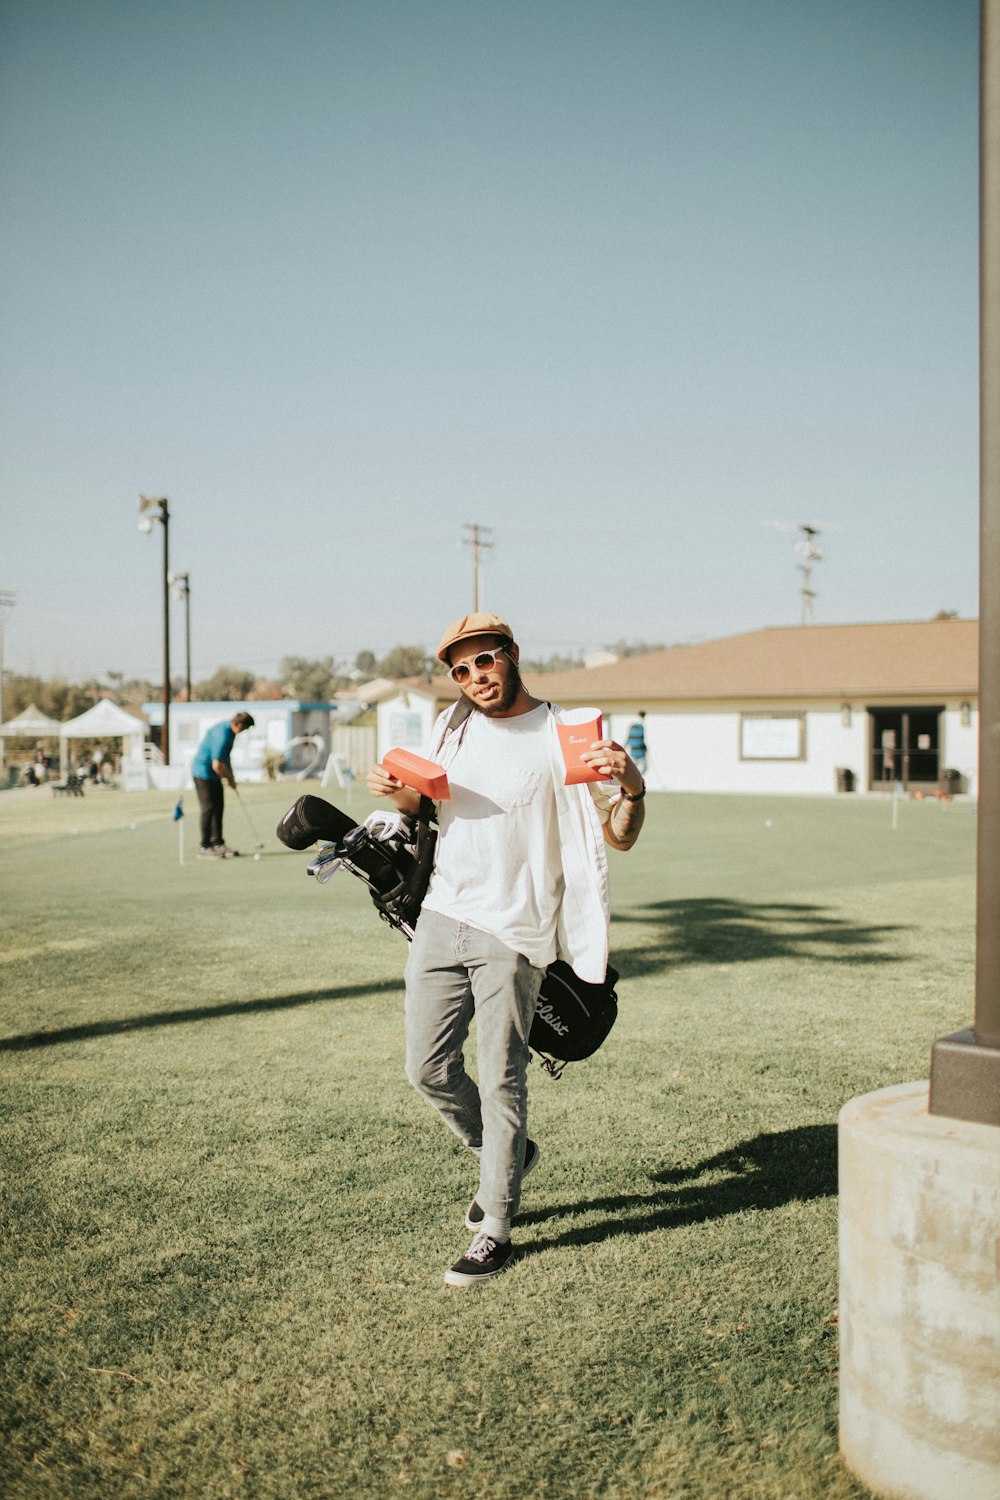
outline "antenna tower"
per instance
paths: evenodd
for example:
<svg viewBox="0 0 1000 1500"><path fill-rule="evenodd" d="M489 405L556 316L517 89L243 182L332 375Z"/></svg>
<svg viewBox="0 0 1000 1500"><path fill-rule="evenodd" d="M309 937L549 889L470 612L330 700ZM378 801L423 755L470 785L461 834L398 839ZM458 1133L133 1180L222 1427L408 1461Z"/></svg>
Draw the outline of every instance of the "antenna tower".
<svg viewBox="0 0 1000 1500"><path fill-rule="evenodd" d="M472 534L463 539L463 545L471 546L473 559L473 597L472 612L477 613L479 609L481 575L480 570L480 552L492 549L493 543L484 539L493 532L491 528L474 523L466 523L464 529Z"/></svg>
<svg viewBox="0 0 1000 1500"><path fill-rule="evenodd" d="M801 590L802 606L801 625L814 624L813 601L816 597L815 592L811 587L812 567L814 563L823 560L823 552L816 546L815 541L821 533L817 528L809 525L799 525L798 530L803 533L803 537L795 546L795 552L801 556L803 560L798 566L803 578Z"/></svg>

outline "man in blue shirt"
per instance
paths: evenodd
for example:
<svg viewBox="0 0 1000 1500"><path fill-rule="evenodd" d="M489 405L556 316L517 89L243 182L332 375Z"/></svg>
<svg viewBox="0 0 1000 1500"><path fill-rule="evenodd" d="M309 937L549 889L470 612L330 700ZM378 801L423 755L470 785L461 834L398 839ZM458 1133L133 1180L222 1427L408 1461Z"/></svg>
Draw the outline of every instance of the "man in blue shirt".
<svg viewBox="0 0 1000 1500"><path fill-rule="evenodd" d="M239 852L225 846L222 834L222 822L224 803L223 781L235 789L236 785L230 761L231 751L237 734L252 726L254 721L250 714L240 711L228 722L222 721L208 730L197 749L191 768L201 812L201 845L198 858L234 858Z"/></svg>
<svg viewBox="0 0 1000 1500"><path fill-rule="evenodd" d="M644 735L644 727L645 711L640 711L637 721L633 722L629 728L625 745L627 751L642 773L645 773L647 765L647 748Z"/></svg>

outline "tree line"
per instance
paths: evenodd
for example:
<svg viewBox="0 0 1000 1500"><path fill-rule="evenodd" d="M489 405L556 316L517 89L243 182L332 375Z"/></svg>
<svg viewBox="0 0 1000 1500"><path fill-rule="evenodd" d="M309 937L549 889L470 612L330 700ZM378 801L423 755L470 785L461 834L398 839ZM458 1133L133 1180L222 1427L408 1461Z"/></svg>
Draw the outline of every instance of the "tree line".
<svg viewBox="0 0 1000 1500"><path fill-rule="evenodd" d="M222 665L208 677L192 683L192 701L232 702L290 698L323 703L347 688L378 676L392 678L417 676L430 668L429 660L422 646L397 646L380 658L370 651L359 652L352 668L330 656L313 659L297 656L283 657L275 678L264 678L249 669L234 665ZM60 721L77 716L107 695L126 708L139 708L145 703L160 701L163 683L108 670L101 678L95 677L76 683L62 677L45 678L35 674L4 673L3 716L10 720L32 703L47 716ZM174 702L186 699L185 679L172 675L171 692Z"/></svg>
<svg viewBox="0 0 1000 1500"><path fill-rule="evenodd" d="M350 666L330 655L314 659L298 656L284 656L275 679L264 679L248 669L224 664L204 680L192 683L192 700L211 702L233 702L288 698L312 702L327 702L341 692L373 678L401 679L443 675L446 668L421 646L399 644L380 657L370 650L359 651ZM4 719L11 719L32 703L44 714L58 721L77 716L107 695L126 708L140 709L143 704L160 700L163 685L141 678L126 678L124 673L109 670L102 677L74 683L62 678L46 678L30 674L6 673L3 688ZM584 665L582 654L569 653L521 661L522 670L534 673L561 671ZM662 649L661 643L619 641L605 648L621 657ZM182 702L186 696L184 679L174 677L171 686L173 700Z"/></svg>

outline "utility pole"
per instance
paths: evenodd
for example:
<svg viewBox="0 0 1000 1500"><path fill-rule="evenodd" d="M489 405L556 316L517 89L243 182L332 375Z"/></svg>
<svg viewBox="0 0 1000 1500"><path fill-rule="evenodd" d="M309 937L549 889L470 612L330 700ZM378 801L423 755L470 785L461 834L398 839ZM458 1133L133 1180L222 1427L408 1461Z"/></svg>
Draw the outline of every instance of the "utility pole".
<svg viewBox="0 0 1000 1500"><path fill-rule="evenodd" d="M0 725L4 720L4 702L3 698L4 684L4 625L6 614L15 606L16 596L12 591L0 590ZM0 768L4 763L4 740L0 736Z"/></svg>
<svg viewBox="0 0 1000 1500"><path fill-rule="evenodd" d="M809 525L801 525L797 528L804 534L802 540L796 544L795 550L804 560L798 567L804 577L801 590L802 604L802 625L809 625L814 623L812 602L816 596L811 587L812 564L823 559L823 554L814 541L820 534L818 529Z"/></svg>
<svg viewBox="0 0 1000 1500"><path fill-rule="evenodd" d="M480 551L491 550L493 542L484 539L492 532L492 528L482 526L475 523L466 523L464 529L472 534L463 539L463 544L471 546L473 557L473 602L472 609L473 613L479 612L480 602Z"/></svg>

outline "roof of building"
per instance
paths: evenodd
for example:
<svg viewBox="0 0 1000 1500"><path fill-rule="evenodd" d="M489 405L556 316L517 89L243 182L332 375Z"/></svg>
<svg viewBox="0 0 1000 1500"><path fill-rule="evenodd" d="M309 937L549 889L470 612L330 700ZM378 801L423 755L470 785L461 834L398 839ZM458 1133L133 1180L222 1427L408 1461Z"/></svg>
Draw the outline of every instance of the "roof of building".
<svg viewBox="0 0 1000 1500"><path fill-rule="evenodd" d="M548 674L525 674L529 691L560 702L591 701L602 703L655 699L782 698L976 694L978 679L978 621L949 618L934 621L830 626L775 627L621 659L613 665Z"/></svg>
<svg viewBox="0 0 1000 1500"><path fill-rule="evenodd" d="M647 703L675 700L900 697L976 695L978 680L978 621L946 618L932 621L820 626L772 627L738 635L622 658L609 665L550 673L525 672L525 684L533 695L564 704ZM399 680L397 690L425 693L441 704L454 700L460 692L445 675Z"/></svg>

